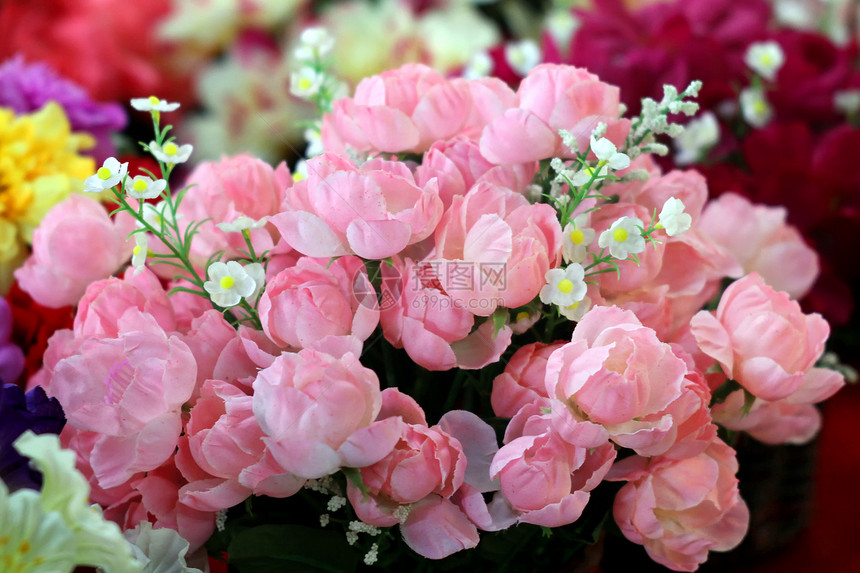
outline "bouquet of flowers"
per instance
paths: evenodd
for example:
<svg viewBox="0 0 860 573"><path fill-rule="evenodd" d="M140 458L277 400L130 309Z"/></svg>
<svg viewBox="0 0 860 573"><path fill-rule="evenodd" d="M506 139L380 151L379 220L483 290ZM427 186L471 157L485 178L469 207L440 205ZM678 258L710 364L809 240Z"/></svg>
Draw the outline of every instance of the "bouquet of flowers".
<svg viewBox="0 0 860 573"><path fill-rule="evenodd" d="M583 68L546 63L531 69L515 91L498 78L450 79L422 64L409 64L365 79L345 98L326 71L331 40L321 29L304 33L294 88L320 108L320 151L291 172L244 153L195 166L175 191L170 178L194 153L162 120L179 105L154 97L131 100L132 107L151 116L155 135L142 145L159 169L131 172L127 163L110 156L83 184L92 195L74 194L49 212L32 234L32 255L15 274L20 286L42 305L75 307L73 326L53 334L28 395L13 387L4 390L3 409L17 413L3 447L42 491L0 484L0 562L24 571L71 570L77 563L115 571L192 570L210 554L242 572L288 567L340 572L423 562L424 570L480 565L502 571L559 569L586 554L611 524L658 563L680 571L694 571L712 551L728 551L743 539L750 514L739 492L733 440L743 431L768 444L807 442L821 426L816 405L844 386L842 373L819 365L830 328L819 314L804 314L796 300L816 277L815 254L771 207L738 226L733 215L708 202L706 180L695 171L663 171L655 157L669 152L660 138L684 133L673 117L696 114L699 81L642 101L639 115L627 118L620 90ZM764 233L777 234L779 248L759 249L754 270L747 265L745 247ZM785 265L798 252L809 264Z"/></svg>

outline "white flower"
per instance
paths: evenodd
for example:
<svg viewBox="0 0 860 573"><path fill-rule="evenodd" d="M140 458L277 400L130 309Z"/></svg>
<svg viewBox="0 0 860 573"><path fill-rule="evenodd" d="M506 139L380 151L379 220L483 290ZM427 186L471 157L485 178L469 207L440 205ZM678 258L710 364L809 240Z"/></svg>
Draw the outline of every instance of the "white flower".
<svg viewBox="0 0 860 573"><path fill-rule="evenodd" d="M505 47L505 58L509 66L517 73L522 76L526 76L533 68L539 64L542 58L542 54L539 45L533 40L529 39L525 39L518 42L510 42Z"/></svg>
<svg viewBox="0 0 860 573"><path fill-rule="evenodd" d="M310 98L318 93L324 81L324 76L312 67L308 66L303 66L298 71L291 74L290 83L290 92L297 97L304 99Z"/></svg>
<svg viewBox="0 0 860 573"><path fill-rule="evenodd" d="M158 145L154 140L149 143L149 148L154 157L163 163L172 164L184 163L188 160L193 148L191 144L187 144L178 146L172 141L166 143L162 146Z"/></svg>
<svg viewBox="0 0 860 573"><path fill-rule="evenodd" d="M148 238L146 233L140 232L134 233L135 245L132 251L132 266L135 267L134 275L138 274L143 270L148 252Z"/></svg>
<svg viewBox="0 0 860 573"><path fill-rule="evenodd" d="M320 155L325 151L322 141L320 130L317 128L308 128L304 130L303 135L307 144L305 151L305 158L311 158ZM307 176L306 170L304 176Z"/></svg>
<svg viewBox="0 0 860 573"><path fill-rule="evenodd" d="M592 305L592 301L590 297L586 296L580 301L576 302L569 306L564 307L560 307L559 312L569 320L578 322L590 309Z"/></svg>
<svg viewBox="0 0 860 573"><path fill-rule="evenodd" d="M492 59L486 51L478 51L471 56L463 70L462 76L466 79L475 79L489 76L493 70L494 63Z"/></svg>
<svg viewBox="0 0 860 573"><path fill-rule="evenodd" d="M143 573L157 572L164 573L202 573L200 569L187 566L185 557L189 547L189 542L184 539L174 530L168 527L154 529L149 521L143 520L134 529L126 530L123 535L140 561L147 563Z"/></svg>
<svg viewBox="0 0 860 573"><path fill-rule="evenodd" d="M770 81L774 80L778 71L784 63L785 59L784 52L778 43L774 41L766 41L751 44L745 53L744 60L748 67L764 78Z"/></svg>
<svg viewBox="0 0 860 573"><path fill-rule="evenodd" d="M599 247L604 248L608 247L611 255L618 259L627 259L629 254L635 254L641 252L645 249L645 241L641 234L642 223L638 218L634 218L624 216L615 221L608 229L601 234L598 240Z"/></svg>
<svg viewBox="0 0 860 573"><path fill-rule="evenodd" d="M162 201L155 205L147 203L143 204L143 217L144 221L157 231L162 231L165 225L172 225L177 219L173 219L173 214L166 201Z"/></svg>
<svg viewBox="0 0 860 573"><path fill-rule="evenodd" d="M318 57L323 57L331 51L334 45L334 39L326 29L322 27L312 27L304 29L300 36L300 44L294 52L294 56L301 61L312 61Z"/></svg>
<svg viewBox="0 0 860 573"><path fill-rule="evenodd" d="M771 106L766 99L762 90L754 88L746 88L740 94L740 101L741 109L744 119L751 125L755 127L763 127L771 120L773 113Z"/></svg>
<svg viewBox="0 0 860 573"><path fill-rule="evenodd" d="M574 33L580 26L580 21L569 8L557 8L549 11L544 21L544 27L553 39L554 43L559 46L562 50L567 50Z"/></svg>
<svg viewBox="0 0 860 573"><path fill-rule="evenodd" d="M255 281L255 289L250 294L245 297L248 301L253 301L260 293L265 285L265 269L261 263L251 263L244 266L245 272Z"/></svg>
<svg viewBox="0 0 860 573"><path fill-rule="evenodd" d="M260 229L265 226L268 220L268 217L264 217L258 220L253 219L244 215L241 215L231 222L223 222L216 225L222 232L240 232L244 230Z"/></svg>
<svg viewBox="0 0 860 573"><path fill-rule="evenodd" d="M545 304L554 304L560 307L568 307L583 299L587 290L587 286L584 281L584 270L581 265L574 263L563 269L559 268L551 269L546 273L545 278L547 284L543 286L539 294L540 300Z"/></svg>
<svg viewBox="0 0 860 573"><path fill-rule="evenodd" d="M530 313L526 311L521 311L515 316L514 323L510 325L511 329L514 334L521 334L525 332L535 324L541 318L541 314L538 312Z"/></svg>
<svg viewBox="0 0 860 573"><path fill-rule="evenodd" d="M601 137L596 140L593 133L590 139L590 148L598 160L596 175L598 178L606 176L610 169L617 170L628 168L630 164L630 159L628 155L618 152L616 146L608 139ZM571 180L572 185L579 187L587 184L595 175L595 168L590 166L584 166L581 170L577 172Z"/></svg>
<svg viewBox="0 0 860 573"><path fill-rule="evenodd" d="M172 112L180 107L180 103L171 103L153 96L146 98L135 98L131 100L131 106L138 111L161 112Z"/></svg>
<svg viewBox="0 0 860 573"><path fill-rule="evenodd" d="M716 117L713 113L708 111L687 123L683 132L673 140L677 151L675 158L676 163L680 165L687 165L698 161L708 149L719 141L720 131Z"/></svg>
<svg viewBox="0 0 860 573"><path fill-rule="evenodd" d="M98 193L115 186L121 182L126 175L128 167L128 163L120 163L115 157L109 157L104 161L103 166L99 168L95 174L87 178L84 182L85 191L94 193Z"/></svg>
<svg viewBox="0 0 860 573"><path fill-rule="evenodd" d="M851 116L860 111L860 90L854 89L849 90L839 91L834 94L834 108L838 111L846 115Z"/></svg>
<svg viewBox="0 0 860 573"><path fill-rule="evenodd" d="M220 262L213 263L208 267L207 273L210 279L204 283L204 289L208 292L213 303L224 308L228 308L237 305L243 297L250 297L258 288L257 280L246 271L245 267L235 261L230 261L226 263Z"/></svg>
<svg viewBox="0 0 860 573"><path fill-rule="evenodd" d="M569 263L581 263L586 260L587 254L587 247L594 241L595 233L593 229L585 227L587 223L588 218L586 214L581 214L576 217L566 225L563 231L563 242L562 253L565 261Z"/></svg>
<svg viewBox="0 0 860 573"><path fill-rule="evenodd" d="M691 216L684 212L684 205L682 201L674 197L670 197L664 204L659 215L659 223L665 230L668 236L676 236L684 232L690 228L692 220Z"/></svg>
<svg viewBox="0 0 860 573"><path fill-rule="evenodd" d="M131 179L127 179L125 183L125 189L128 195L137 199L150 199L158 197L164 190L167 184L166 180L160 179L153 181L149 176L139 175Z"/></svg>

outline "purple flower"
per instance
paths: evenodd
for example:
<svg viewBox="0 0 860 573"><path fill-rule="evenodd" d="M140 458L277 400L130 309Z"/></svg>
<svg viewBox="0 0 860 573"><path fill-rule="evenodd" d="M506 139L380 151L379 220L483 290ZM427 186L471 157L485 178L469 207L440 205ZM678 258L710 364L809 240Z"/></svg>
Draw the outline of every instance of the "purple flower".
<svg viewBox="0 0 860 573"><path fill-rule="evenodd" d="M0 477L11 492L23 488L39 489L41 485L41 474L31 469L28 459L17 453L12 444L24 431L31 430L37 434L50 433L59 434L65 424L65 417L61 406L55 398L48 398L44 390L37 386L25 394L21 388L13 384L5 384L0 395Z"/></svg>
<svg viewBox="0 0 860 573"><path fill-rule="evenodd" d="M128 121L122 106L115 103L100 103L92 100L85 90L75 83L64 78L44 63L26 63L21 55L8 60L0 65L0 106L11 108L17 114L30 113L38 110L50 101L55 101L63 107L69 119L73 131L82 131L90 134L97 139L96 147L90 152L98 162L115 153L115 149L111 139L111 134L123 129Z"/></svg>

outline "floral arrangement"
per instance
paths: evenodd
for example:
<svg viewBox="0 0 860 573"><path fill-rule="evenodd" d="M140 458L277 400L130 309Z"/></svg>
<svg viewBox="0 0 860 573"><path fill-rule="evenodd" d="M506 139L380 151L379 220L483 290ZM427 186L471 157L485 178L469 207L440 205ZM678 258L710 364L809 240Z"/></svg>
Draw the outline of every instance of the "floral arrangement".
<svg viewBox="0 0 860 573"><path fill-rule="evenodd" d="M25 53L0 66L1 270L10 293L0 306L0 378L6 383L0 401L0 564L15 571L70 571L80 564L106 571L265 571L294 567L332 572L413 567L543 571L596 562L606 533L621 535L671 570L694 571L715 551L731 551L747 534L750 512L739 491L737 445L742 433L768 445L809 443L822 426L818 403L835 394L853 374L824 351L831 326L848 321L851 279L833 264L826 222L854 217L851 182L827 174L855 136L853 48L830 20L826 33L768 29L771 19L791 16L777 3L613 2L551 12L542 41L516 40L490 48L498 36L478 9L454 2L346 2L317 10L313 2L232 2L158 2L116 15L93 49L111 55L89 72L52 62L77 84L37 63L40 48L21 31L43 29L48 13L70 29L48 44L87 34L93 19L78 18L63 0L47 11L17 1L0 11L0 54ZM187 86L170 78L209 58L214 70L201 99L224 117L186 116ZM126 123L119 106L92 101L80 85L104 99L160 93L130 100L134 135L150 120L154 133L139 144L144 158L131 158L124 140L107 137ZM370 27L393 22L395 31L359 62L356 21ZM802 197L781 193L791 176L827 192L828 204L804 213ZM298 163L271 165L287 141L268 137L274 125L288 138L302 131L309 145ZM134 15L159 29L159 41L128 42ZM706 47L679 54L670 50L675 33ZM797 171L780 150L787 137L799 142ZM443 41L465 22L475 33L460 44ZM819 75L822 53L841 63L824 78ZM718 66L695 61L704 54L721 53ZM306 26L318 19L334 32Z"/></svg>

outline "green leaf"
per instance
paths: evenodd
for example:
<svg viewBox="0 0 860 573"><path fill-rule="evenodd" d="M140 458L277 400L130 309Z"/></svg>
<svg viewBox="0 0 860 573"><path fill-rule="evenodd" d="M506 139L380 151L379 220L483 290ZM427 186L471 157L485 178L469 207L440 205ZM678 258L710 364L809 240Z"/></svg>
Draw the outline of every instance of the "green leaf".
<svg viewBox="0 0 860 573"><path fill-rule="evenodd" d="M751 393L746 389L744 389L744 402L742 410L742 418L748 415L757 397Z"/></svg>
<svg viewBox="0 0 860 573"><path fill-rule="evenodd" d="M341 471L354 486L361 491L362 495L365 500L369 495L369 491L367 487L364 483L359 468L341 468Z"/></svg>
<svg viewBox="0 0 860 573"><path fill-rule="evenodd" d="M240 531L229 544L228 552L230 563L241 573L263 573L271 571L288 571L292 573L307 572L349 573L356 570L358 556L347 543L342 532L324 530L296 525L262 525Z"/></svg>
<svg viewBox="0 0 860 573"><path fill-rule="evenodd" d="M492 316L493 324L493 339L495 339L499 331L507 324L509 316L507 309L499 307L494 312Z"/></svg>

